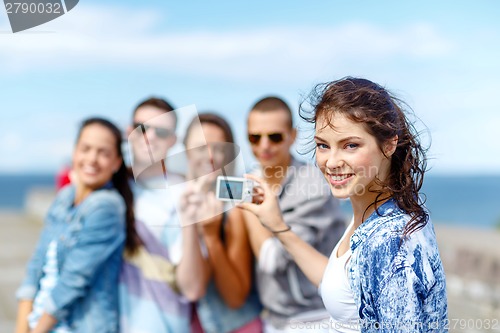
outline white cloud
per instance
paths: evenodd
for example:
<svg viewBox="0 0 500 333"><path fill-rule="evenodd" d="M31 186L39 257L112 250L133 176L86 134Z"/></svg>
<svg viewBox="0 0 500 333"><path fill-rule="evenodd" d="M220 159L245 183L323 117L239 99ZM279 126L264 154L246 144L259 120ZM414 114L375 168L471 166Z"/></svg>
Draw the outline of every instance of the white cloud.
<svg viewBox="0 0 500 333"><path fill-rule="evenodd" d="M161 21L165 19L153 11L104 6L81 5L77 9L39 28L54 33L32 33L4 34L0 51L1 71L9 73L84 68L93 68L97 65L118 68L132 66L155 69L163 71L241 80L259 80L266 79L279 82L299 82L317 77L325 68L353 68L361 62L364 66L402 56L414 59L442 57L453 50L453 45L443 37L430 24L413 24L398 30L391 30L364 23L352 23L340 26L325 27L279 27L237 31L205 31L181 32L157 31Z"/></svg>
<svg viewBox="0 0 500 333"><path fill-rule="evenodd" d="M468 59L462 51L467 51L469 40L449 38L431 24L413 22L395 29L362 22L326 27L306 26L259 28L236 31L169 31L161 25L167 18L151 10L140 10L108 6L93 6L82 3L68 14L30 32L14 34L0 34L0 70L3 76L58 71L67 72L77 69L142 69L210 78L212 83L222 78L245 83L268 81L282 85L301 87L320 78L350 74L367 76L382 83L389 82L388 88L406 89L411 95L410 104L431 130L435 170L500 170L499 154L492 154L488 143L500 141L494 124L500 124L500 119L492 117L500 105L492 98L500 88L494 75L486 79L479 77L485 73L479 70L476 78L463 77L464 73L476 72L472 67L458 71L454 61ZM10 131L0 134L2 153L0 168L4 170L17 170L35 162L38 167L65 160L71 150L72 140L65 143L53 137L34 143L25 142ZM0 31L10 30L6 20L0 21ZM23 154L16 153L15 147L25 147ZM64 136L73 138L74 127ZM44 120L32 122L33 128ZM468 80L470 85L459 83Z"/></svg>
<svg viewBox="0 0 500 333"><path fill-rule="evenodd" d="M2 148L2 153L0 157L0 172L21 172L25 171L38 172L43 172L54 171L54 167L62 166L71 156L73 142L68 140L61 140L61 138L47 138L45 137L40 140L33 140L28 136L21 134L17 134L10 132L0 133L0 145Z"/></svg>
<svg viewBox="0 0 500 333"><path fill-rule="evenodd" d="M15 133L11 131L5 133L4 132L0 138L0 144L3 148L3 150L7 150L11 152L14 151L21 149L22 145L22 138L20 134Z"/></svg>

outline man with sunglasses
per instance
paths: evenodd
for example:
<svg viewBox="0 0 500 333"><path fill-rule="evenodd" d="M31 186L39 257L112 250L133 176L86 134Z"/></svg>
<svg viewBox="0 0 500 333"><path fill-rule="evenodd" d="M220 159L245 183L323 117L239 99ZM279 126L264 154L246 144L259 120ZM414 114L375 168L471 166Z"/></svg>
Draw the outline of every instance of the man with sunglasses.
<svg viewBox="0 0 500 333"><path fill-rule="evenodd" d="M163 178L165 163L165 159L169 150L176 142L176 137L175 130L177 122L177 116L171 105L166 100L155 97L151 97L139 103L134 110L132 124L128 127L127 132L131 146L134 174L140 180L150 180L158 178L163 182Z"/></svg>
<svg viewBox="0 0 500 333"><path fill-rule="evenodd" d="M175 202L181 197L170 188L166 188L166 184L184 184L183 176L170 172L166 166L168 152L176 142L176 134L177 116L172 106L164 99L152 97L139 103L133 111L131 125L127 128L128 140L132 156L132 167L134 174L133 188L134 192L134 212L136 220L136 228L143 245L136 253L125 255L120 282L120 303L122 332L155 332L159 333L180 332L190 332L191 308L190 302L196 301L204 294L207 280L203 268L203 261L196 224L181 228Z"/></svg>
<svg viewBox="0 0 500 333"><path fill-rule="evenodd" d="M294 232L324 254L329 255L345 229L345 221L340 210L339 202L331 196L329 188L320 171L313 165L300 161L293 156L290 151L296 137L296 130L293 126L292 114L288 104L278 97L270 96L259 100L252 108L248 116L247 126L248 138L254 155L260 165L251 173L257 174L270 184L278 197L284 220ZM262 318L264 322L264 332L328 332L328 322L329 316L325 309L316 287L310 283L284 249L280 242L272 236L277 232L284 232L288 230L268 230L261 225L253 214L245 213L251 246L257 260L256 272L259 295L264 308Z"/></svg>

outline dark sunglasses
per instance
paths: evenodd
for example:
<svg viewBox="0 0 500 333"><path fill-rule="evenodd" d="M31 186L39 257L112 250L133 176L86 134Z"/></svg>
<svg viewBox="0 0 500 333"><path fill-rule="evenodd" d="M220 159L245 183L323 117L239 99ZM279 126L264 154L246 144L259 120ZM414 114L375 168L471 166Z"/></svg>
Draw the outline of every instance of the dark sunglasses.
<svg viewBox="0 0 500 333"><path fill-rule="evenodd" d="M149 128L154 129L155 133L155 135L159 138L166 138L171 136L175 133L171 130L166 128L156 127L148 125L141 123L134 123L133 126L134 128L141 127L141 130L145 133Z"/></svg>
<svg viewBox="0 0 500 333"><path fill-rule="evenodd" d="M272 133L270 134L264 134L264 135L268 137L270 141L277 144L282 142L284 138L282 133ZM260 141L263 134L249 134L248 139L250 143L255 145L259 144Z"/></svg>

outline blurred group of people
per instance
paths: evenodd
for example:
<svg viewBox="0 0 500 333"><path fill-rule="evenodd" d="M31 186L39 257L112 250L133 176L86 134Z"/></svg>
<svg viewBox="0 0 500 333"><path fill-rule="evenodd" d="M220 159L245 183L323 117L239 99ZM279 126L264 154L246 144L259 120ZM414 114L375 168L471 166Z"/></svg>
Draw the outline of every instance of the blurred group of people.
<svg viewBox="0 0 500 333"><path fill-rule="evenodd" d="M40 239L17 294L19 304L16 333L79 332L179 333L186 332L370 332L372 328L358 323L404 322L414 326L445 322L447 313L444 276L431 221L418 193L425 169L423 151L398 101L379 85L365 79L345 78L322 86L312 105L311 115L300 114L315 125L314 147L317 165L297 160L290 151L297 135L291 109L283 99L273 96L262 98L250 107L246 118L248 142L259 165L245 176L255 184L252 202L236 203L217 200L216 181L219 176L236 175L235 162L239 153L231 127L222 115L210 112L198 114L192 119L183 138L188 167L182 173L169 170L169 150L176 144L178 115L172 105L162 98L152 97L140 102L134 109L126 133L132 154L130 166L126 166L121 148L123 133L105 118L88 118L81 124L74 149L71 168L48 212ZM350 199L354 214L349 224L341 212L339 198ZM418 327L404 331L422 332Z"/></svg>

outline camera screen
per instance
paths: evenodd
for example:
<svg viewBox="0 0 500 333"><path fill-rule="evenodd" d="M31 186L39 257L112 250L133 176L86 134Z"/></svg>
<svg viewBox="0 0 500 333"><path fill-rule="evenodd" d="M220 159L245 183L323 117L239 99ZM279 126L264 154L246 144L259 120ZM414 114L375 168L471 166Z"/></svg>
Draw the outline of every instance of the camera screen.
<svg viewBox="0 0 500 333"><path fill-rule="evenodd" d="M243 191L243 182L239 181L221 180L219 191L219 197L222 199L233 199L240 200L242 199Z"/></svg>

